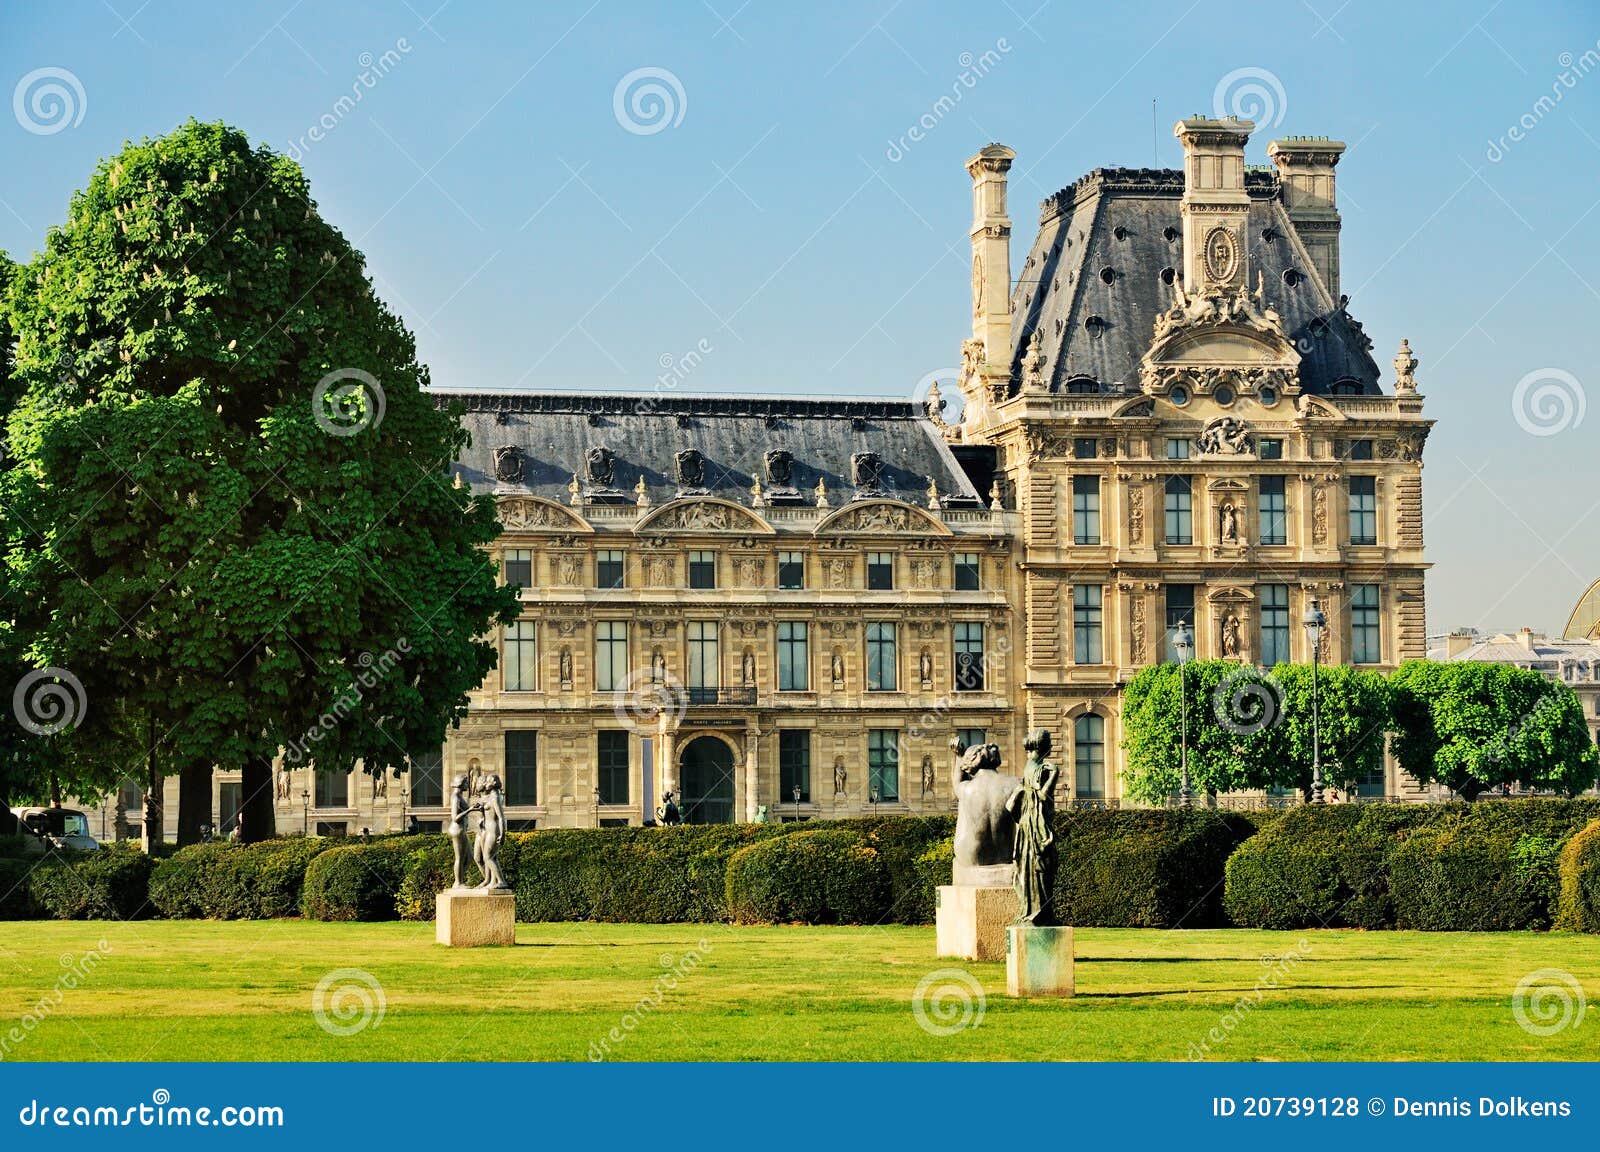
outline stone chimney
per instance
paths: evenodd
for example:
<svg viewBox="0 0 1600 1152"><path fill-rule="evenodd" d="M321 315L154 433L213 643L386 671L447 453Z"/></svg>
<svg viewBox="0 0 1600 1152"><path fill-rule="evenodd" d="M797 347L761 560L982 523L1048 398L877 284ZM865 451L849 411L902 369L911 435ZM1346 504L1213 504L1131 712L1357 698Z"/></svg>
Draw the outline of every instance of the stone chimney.
<svg viewBox="0 0 1600 1152"><path fill-rule="evenodd" d="M1007 175L1016 155L1011 148L991 142L965 164L974 185L974 219L970 234L972 253L972 339L982 344L984 365L1010 373L1010 248L1011 221L1007 215Z"/></svg>
<svg viewBox="0 0 1600 1152"><path fill-rule="evenodd" d="M1313 137L1291 137L1269 143L1267 153L1279 172L1287 214L1335 303L1340 299L1340 268L1339 247L1341 220L1336 204L1335 168L1346 147L1343 142Z"/></svg>
<svg viewBox="0 0 1600 1152"><path fill-rule="evenodd" d="M1185 151L1185 184L1181 204L1183 227L1184 287L1187 294L1233 292L1249 284L1247 263L1249 199L1245 189L1244 147L1255 124L1238 118L1210 119L1198 116L1178 122L1174 130Z"/></svg>
<svg viewBox="0 0 1600 1152"><path fill-rule="evenodd" d="M1531 652L1534 648L1534 643L1536 636L1532 629L1527 626L1520 628L1516 636L1516 640L1523 649Z"/></svg>
<svg viewBox="0 0 1600 1152"><path fill-rule="evenodd" d="M1448 636L1446 653L1447 659L1454 659L1475 644L1478 638L1471 629L1463 628L1454 631Z"/></svg>

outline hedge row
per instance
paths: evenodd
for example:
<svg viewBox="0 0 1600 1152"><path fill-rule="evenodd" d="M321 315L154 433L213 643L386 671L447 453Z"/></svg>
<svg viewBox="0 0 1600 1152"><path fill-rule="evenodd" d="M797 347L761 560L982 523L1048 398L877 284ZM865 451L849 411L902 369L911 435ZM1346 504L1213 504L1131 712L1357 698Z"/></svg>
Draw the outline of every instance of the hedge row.
<svg viewBox="0 0 1600 1152"><path fill-rule="evenodd" d="M1080 926L1199 927L1227 924L1267 928L1337 927L1478 930L1561 928L1600 932L1600 801L1523 800L1451 805L1333 805L1274 813L1150 810L1061 812L1056 823L1061 859L1056 900L1064 921ZM875 817L794 825L744 825L662 829L573 829L511 835L501 855L520 921L930 923L936 888L951 879L951 817ZM432 919L437 894L451 882L451 849L443 836L381 837L370 841L283 839L254 845L196 844L153 862L131 845L110 846L96 853L0 859L0 919L173 917L262 918L300 914L323 920Z"/></svg>
<svg viewBox="0 0 1600 1152"><path fill-rule="evenodd" d="M1347 927L1474 931L1547 928L1556 920L1560 887L1557 864L1564 844L1600 813L1600 801L1535 799L1440 805L1338 805L1292 809L1242 845L1227 861L1224 912L1235 925L1265 928ZM1582 889L1579 865L1574 864L1573 886Z"/></svg>

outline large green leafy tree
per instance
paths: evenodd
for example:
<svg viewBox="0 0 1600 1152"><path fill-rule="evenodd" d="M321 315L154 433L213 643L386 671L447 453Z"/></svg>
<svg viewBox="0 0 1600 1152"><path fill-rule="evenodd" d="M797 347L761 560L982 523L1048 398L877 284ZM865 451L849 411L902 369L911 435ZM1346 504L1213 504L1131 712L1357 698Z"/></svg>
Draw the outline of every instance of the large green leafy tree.
<svg viewBox="0 0 1600 1152"><path fill-rule="evenodd" d="M375 296L359 253L318 214L299 166L224 126L190 122L171 135L130 146L98 168L41 254L15 278L9 302L19 397L6 422L16 463L3 477L9 598L30 666L66 668L82 681L87 702L82 725L62 735L61 747L105 787L138 764L151 783L176 770L204 812L181 821L187 839L209 813L211 765L244 771L243 837L272 833L271 759L285 746L323 771L385 770L438 745L496 659L484 635L515 612L515 592L498 587L484 547L499 531L492 504L449 482L449 463L466 443L458 413L436 407L409 333Z"/></svg>
<svg viewBox="0 0 1600 1152"><path fill-rule="evenodd" d="M1192 661L1181 674L1187 695L1189 764L1192 786L1198 794L1253 789L1285 789L1311 795L1313 752L1310 666L1281 665L1267 672L1231 660ZM1177 793L1181 779L1182 720L1179 665L1167 663L1145 667L1129 683L1123 695L1124 744L1128 754L1124 780L1127 793L1135 799L1156 804ZM1318 725L1324 776L1329 783L1346 785L1381 766L1388 713L1386 685L1377 673L1344 666L1317 669Z"/></svg>
<svg viewBox="0 0 1600 1152"><path fill-rule="evenodd" d="M1395 719L1394 751L1402 766L1420 781L1441 783L1470 801L1488 789L1514 784L1573 795L1595 784L1600 758L1591 740L1581 704L1570 687L1530 669L1483 662L1439 662L1407 661L1391 676Z"/></svg>

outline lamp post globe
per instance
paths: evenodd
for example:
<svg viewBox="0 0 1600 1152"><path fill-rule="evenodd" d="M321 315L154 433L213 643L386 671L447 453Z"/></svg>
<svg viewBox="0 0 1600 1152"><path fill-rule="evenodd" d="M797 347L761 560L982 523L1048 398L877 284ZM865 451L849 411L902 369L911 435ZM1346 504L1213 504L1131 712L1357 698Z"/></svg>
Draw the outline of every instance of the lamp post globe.
<svg viewBox="0 0 1600 1152"><path fill-rule="evenodd" d="M1193 807L1193 792L1187 753L1187 687L1186 668L1194 648L1193 636L1186 622L1180 621L1173 637L1173 646L1177 654L1180 671L1180 765L1181 769L1180 806L1187 809Z"/></svg>

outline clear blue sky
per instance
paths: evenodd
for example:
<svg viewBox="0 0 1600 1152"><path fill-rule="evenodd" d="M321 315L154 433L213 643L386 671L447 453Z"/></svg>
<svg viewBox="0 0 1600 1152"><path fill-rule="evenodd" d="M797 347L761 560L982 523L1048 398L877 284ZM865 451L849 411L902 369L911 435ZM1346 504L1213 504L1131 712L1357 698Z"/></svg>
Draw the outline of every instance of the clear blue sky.
<svg viewBox="0 0 1600 1152"><path fill-rule="evenodd" d="M1253 161L1273 134L1328 134L1351 144L1340 172L1344 281L1385 373L1400 337L1410 338L1436 430L1426 455L1430 627L1557 628L1600 565L1595 412L1573 419L1600 385L1600 73L1600 13L1592 3L1408 3L1318 0L1255 4L764 2L594 3L176 3L171 0L6 0L0 7L0 97L41 67L70 71L66 121L30 106L0 121L0 249L26 259L100 156L191 117L225 120L303 161L324 214L367 253L379 291L413 328L438 385L603 390L651 388L665 362L706 347L682 391L909 395L924 374L953 365L968 322L970 192L961 162L991 138L1014 146L1015 262L1027 251L1041 198L1097 165L1176 164L1172 122L1224 100L1251 101L1250 75L1270 72ZM669 72L665 123L614 110L619 80L641 68ZM1572 407L1540 415L1532 399L1548 385ZM896 144L927 113L934 122L921 141ZM941 115L935 102L959 87L960 103ZM1522 141L1504 139L1527 116Z"/></svg>

